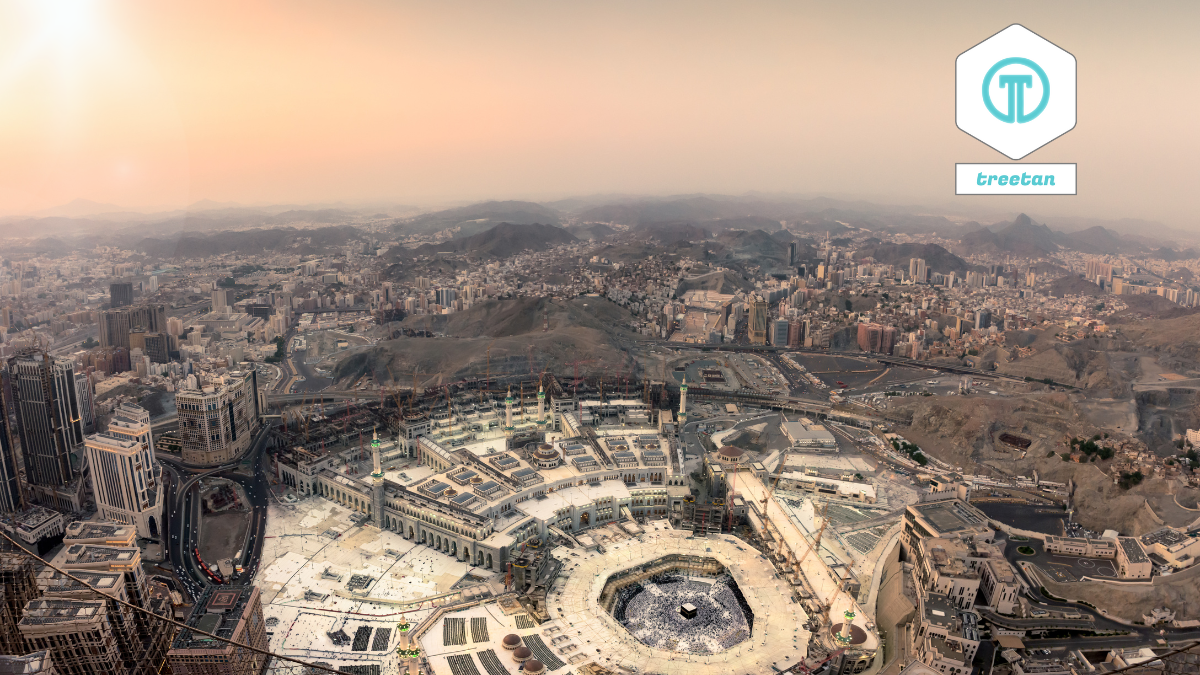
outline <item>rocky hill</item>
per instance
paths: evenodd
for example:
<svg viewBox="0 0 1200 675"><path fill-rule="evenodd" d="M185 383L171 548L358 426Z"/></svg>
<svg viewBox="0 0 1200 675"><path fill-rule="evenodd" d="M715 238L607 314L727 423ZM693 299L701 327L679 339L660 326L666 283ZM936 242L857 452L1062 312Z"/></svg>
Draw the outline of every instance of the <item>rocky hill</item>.
<svg viewBox="0 0 1200 675"><path fill-rule="evenodd" d="M397 255L408 256L431 255L441 252L463 253L482 258L506 258L523 251L543 251L556 245L578 241L576 237L566 230L555 225L502 223L485 231L469 236L435 244L426 244L414 249L400 251Z"/></svg>
<svg viewBox="0 0 1200 675"><path fill-rule="evenodd" d="M632 317L627 310L603 298L585 297L569 300L520 298L487 301L462 312L447 315L413 316L391 326L398 336L342 360L335 368L334 377L350 381L369 373L379 382L388 382L394 373L396 386L407 386L415 370L423 387L483 376L489 369L495 375L550 371L562 374L578 369L581 374L636 371L632 354L646 338L622 326ZM430 330L440 337L402 337L401 330ZM543 317L549 317L549 330L543 333Z"/></svg>
<svg viewBox="0 0 1200 675"><path fill-rule="evenodd" d="M136 244L135 249L149 256L163 258L183 258L204 257L235 252L251 254L289 250L305 255L333 247L339 247L360 237L363 232L351 226L343 225L308 229L285 227L204 233L184 233L176 236L143 238Z"/></svg>
<svg viewBox="0 0 1200 675"><path fill-rule="evenodd" d="M533 202L517 201L489 201L476 204L424 214L411 218L396 221L395 230L402 233L431 233L450 228L460 228L457 236L464 237L485 231L501 223L522 224L538 223L556 225L560 223L559 214L554 210Z"/></svg>
<svg viewBox="0 0 1200 675"><path fill-rule="evenodd" d="M854 253L855 258L873 258L877 263L894 265L907 269L911 258L924 259L927 266L934 271L944 274L955 272L961 276L973 267L966 261L937 244L902 243L904 244L878 243L858 250Z"/></svg>

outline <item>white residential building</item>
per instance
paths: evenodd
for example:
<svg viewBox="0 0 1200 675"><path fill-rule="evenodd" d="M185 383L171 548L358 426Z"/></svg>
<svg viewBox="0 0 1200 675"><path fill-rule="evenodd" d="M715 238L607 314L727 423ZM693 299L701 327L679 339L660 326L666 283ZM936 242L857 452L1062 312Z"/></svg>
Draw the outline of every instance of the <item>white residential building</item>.
<svg viewBox="0 0 1200 675"><path fill-rule="evenodd" d="M155 538L159 536L162 519L163 485L160 468L155 459L149 414L138 406L123 404L117 408L106 432L86 437L85 446L92 472L93 493L101 518L135 526L140 537Z"/></svg>

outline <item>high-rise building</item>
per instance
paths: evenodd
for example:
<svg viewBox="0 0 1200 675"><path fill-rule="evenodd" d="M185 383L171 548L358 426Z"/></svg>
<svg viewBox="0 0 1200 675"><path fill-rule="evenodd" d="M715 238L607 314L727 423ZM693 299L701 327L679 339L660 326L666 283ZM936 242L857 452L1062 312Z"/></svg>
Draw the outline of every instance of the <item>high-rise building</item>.
<svg viewBox="0 0 1200 675"><path fill-rule="evenodd" d="M171 317L167 319L166 332L171 335L176 336L181 336L184 332L184 328L182 320L177 317Z"/></svg>
<svg viewBox="0 0 1200 675"><path fill-rule="evenodd" d="M45 598L30 601L25 608L19 626L25 641L27 651L48 651L57 668L72 675L126 675L127 671L114 629L114 623L108 613L108 604L105 600L85 599Z"/></svg>
<svg viewBox="0 0 1200 675"><path fill-rule="evenodd" d="M110 307L113 308L128 306L133 304L133 284L130 282L118 282L110 284Z"/></svg>
<svg viewBox="0 0 1200 675"><path fill-rule="evenodd" d="M893 354L895 347L899 340L900 332L898 328L894 326L888 326L883 328L880 348L880 352L888 355Z"/></svg>
<svg viewBox="0 0 1200 675"><path fill-rule="evenodd" d="M134 526L102 521L76 521L67 526L63 538L64 545L52 562L57 566L86 581L85 575L93 576L98 583L92 585L105 589L114 636L129 675L151 675L159 671L175 632L171 625L154 617L170 618L173 613L169 589L159 582L153 580L143 571L139 548L136 544L137 531ZM95 597L89 590L86 595L74 595L79 587L51 570L46 570L40 575L39 584L44 596L71 597ZM135 612L114 601L120 600L142 608L148 613Z"/></svg>
<svg viewBox="0 0 1200 675"><path fill-rule="evenodd" d="M862 351L880 354L883 336L883 328L879 324L873 323L858 323L857 342L859 347Z"/></svg>
<svg viewBox="0 0 1200 675"><path fill-rule="evenodd" d="M457 298L458 290L451 288L441 288L436 290L435 294L436 298L435 300L436 304L446 307L452 306Z"/></svg>
<svg viewBox="0 0 1200 675"><path fill-rule="evenodd" d="M232 307L234 299L234 294L232 289L218 288L212 291L212 312L219 312L226 308Z"/></svg>
<svg viewBox="0 0 1200 675"><path fill-rule="evenodd" d="M143 335L144 353L150 358L151 362L163 364L170 362L169 349L169 339L167 334L163 333L147 333Z"/></svg>
<svg viewBox="0 0 1200 675"><path fill-rule="evenodd" d="M748 336L749 340L752 345L765 345L767 341L768 319L768 303L756 296L749 304L748 331Z"/></svg>
<svg viewBox="0 0 1200 675"><path fill-rule="evenodd" d="M167 329L165 305L155 304L101 312L98 323L100 347L119 347L130 348L129 336L131 331L138 330L146 332L161 332Z"/></svg>
<svg viewBox="0 0 1200 675"><path fill-rule="evenodd" d="M85 443L95 500L101 518L135 526L140 537L157 538L162 519L163 487L160 468L155 457L148 411L132 404L122 404L117 408L106 432L88 436Z"/></svg>
<svg viewBox="0 0 1200 675"><path fill-rule="evenodd" d="M9 370L20 438L28 482L36 500L65 511L77 510L82 507L81 471L76 454L84 439L83 415L76 386L73 360L56 358L37 351L21 353L9 360Z"/></svg>
<svg viewBox="0 0 1200 675"><path fill-rule="evenodd" d="M151 275L148 281L148 289L150 293L155 293L158 289L158 275Z"/></svg>
<svg viewBox="0 0 1200 675"><path fill-rule="evenodd" d="M775 320L772 325L772 335L771 344L777 346L786 346L788 343L788 336L790 325L787 319L782 317Z"/></svg>
<svg viewBox="0 0 1200 675"><path fill-rule="evenodd" d="M190 627L208 633L221 635L233 641L266 651L268 645L259 590L255 585L237 587L221 586L210 587L198 598L186 623ZM168 657L172 675L260 675L266 668L269 660L264 654L219 642L182 628L171 646Z"/></svg>
<svg viewBox="0 0 1200 675"><path fill-rule="evenodd" d="M26 653L24 639L18 626L26 604L41 595L37 581L38 570L32 559L24 555L6 555L0 558L0 591L4 591L0 600L0 653L14 655Z"/></svg>
<svg viewBox="0 0 1200 675"><path fill-rule="evenodd" d="M804 346L805 336L805 323L798 319L792 319L789 323L788 339L787 346L794 348L799 348Z"/></svg>
<svg viewBox="0 0 1200 675"><path fill-rule="evenodd" d="M79 402L84 434L94 433L96 426L94 396L94 387L90 375L86 373L75 373L76 396Z"/></svg>
<svg viewBox="0 0 1200 675"><path fill-rule="evenodd" d="M245 372L233 371L226 375L222 384L206 386L202 389L180 390L176 396L183 463L199 465L214 465L232 460L248 449L261 425L262 414L255 370Z"/></svg>
<svg viewBox="0 0 1200 675"><path fill-rule="evenodd" d="M991 313L989 309L982 309L976 310L974 326L976 330L983 330L989 328L991 325Z"/></svg>
<svg viewBox="0 0 1200 675"><path fill-rule="evenodd" d="M18 470L19 463L16 454L16 446L10 425L10 406L2 394L3 388L3 380L8 378L6 372L0 375L0 513L8 513L24 507L24 496L21 488Z"/></svg>

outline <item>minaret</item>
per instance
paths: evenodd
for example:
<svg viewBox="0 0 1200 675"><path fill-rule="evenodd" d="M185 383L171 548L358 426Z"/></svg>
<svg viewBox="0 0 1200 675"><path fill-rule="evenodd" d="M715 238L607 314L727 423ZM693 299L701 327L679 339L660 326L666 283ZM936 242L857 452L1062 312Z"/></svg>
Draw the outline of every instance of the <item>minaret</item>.
<svg viewBox="0 0 1200 675"><path fill-rule="evenodd" d="M680 399L680 406L678 415L680 428L686 423L687 419L686 405L687 391L686 375L685 374L680 389L681 398Z"/></svg>
<svg viewBox="0 0 1200 675"><path fill-rule="evenodd" d="M380 456L381 444L376 431L373 430L373 438L371 444L373 461L372 484L371 489L372 495L371 514L371 522L378 527L382 527L383 521L384 499L384 474L381 467L381 460Z"/></svg>
<svg viewBox="0 0 1200 675"><path fill-rule="evenodd" d="M544 387L540 385L537 397L538 401L538 410L536 423L540 427L544 427L546 425L545 412L545 396Z"/></svg>
<svg viewBox="0 0 1200 675"><path fill-rule="evenodd" d="M511 393L511 387L509 387L505 400L506 408L506 414L504 430L507 432L512 432L515 428L513 424L513 414L512 407L514 402Z"/></svg>
<svg viewBox="0 0 1200 675"><path fill-rule="evenodd" d="M380 449L380 442L377 435L377 431L373 431L373 438L371 443L373 460L373 469L372 476L377 483L383 479L383 473L381 468Z"/></svg>

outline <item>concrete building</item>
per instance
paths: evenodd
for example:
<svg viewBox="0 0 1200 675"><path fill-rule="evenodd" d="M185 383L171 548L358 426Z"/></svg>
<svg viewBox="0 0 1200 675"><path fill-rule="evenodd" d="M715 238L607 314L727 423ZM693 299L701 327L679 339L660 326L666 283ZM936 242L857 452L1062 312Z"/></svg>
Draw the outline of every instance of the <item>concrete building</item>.
<svg viewBox="0 0 1200 675"><path fill-rule="evenodd" d="M1011 564L1000 555L980 562L981 580L980 590L986 604L997 612L1004 614L1013 614L1018 603L1018 595L1023 588L1018 579L1017 573Z"/></svg>
<svg viewBox="0 0 1200 675"><path fill-rule="evenodd" d="M134 330L153 333L165 331L167 322L165 306L160 304L142 305L101 312L98 321L100 347L117 347L130 348L129 335Z"/></svg>
<svg viewBox="0 0 1200 675"><path fill-rule="evenodd" d="M38 505L31 505L23 510L10 513L0 517L0 526L12 536L16 537L40 552L44 552L57 545L59 536L63 534L65 521L63 515L57 511Z"/></svg>
<svg viewBox="0 0 1200 675"><path fill-rule="evenodd" d="M838 447L836 439L830 431L823 425L804 418L789 422L784 418L780 425L783 432L793 447L798 448L821 448L834 449Z"/></svg>
<svg viewBox="0 0 1200 675"><path fill-rule="evenodd" d="M87 434L94 433L96 429L96 421L94 388L90 374L77 372L75 378L76 393L79 404L84 433Z"/></svg>
<svg viewBox="0 0 1200 675"><path fill-rule="evenodd" d="M5 675L59 675L59 671L55 669L49 652L44 650L18 656L0 655L0 674Z"/></svg>
<svg viewBox="0 0 1200 675"><path fill-rule="evenodd" d="M1110 539L1096 539L1065 537L1047 535L1044 540L1044 548L1046 552L1063 555L1068 555L1082 557L1114 559L1117 554L1117 545L1115 541Z"/></svg>
<svg viewBox="0 0 1200 675"><path fill-rule="evenodd" d="M969 674L973 669L972 663L980 643L978 616L972 612L961 610L945 596L937 593L918 594L918 608L912 633L912 652L918 655L919 660L946 675Z"/></svg>
<svg viewBox="0 0 1200 675"><path fill-rule="evenodd" d="M170 590L159 582L152 581L143 569L140 550L136 544L136 529L130 525L99 521L75 521L67 527L63 539L63 547L51 562L81 579L88 575L97 575L96 580L107 579L103 587L110 600L109 617L114 629L114 636L131 675L151 675L159 670L174 632L171 625L154 617L170 618L173 613ZM69 581L50 571L40 583L45 594L67 595L74 588ZM144 609L148 614L133 611L116 604L112 600L122 600ZM79 597L91 597L89 592Z"/></svg>
<svg viewBox="0 0 1200 675"><path fill-rule="evenodd" d="M254 586L249 585L240 587L210 587L198 598L186 624L196 630L215 635L265 651L268 645L259 590ZM182 629L171 645L168 658L173 675L260 675L268 665L269 659L261 653L233 646L187 629Z"/></svg>
<svg viewBox="0 0 1200 675"><path fill-rule="evenodd" d="M124 404L118 407L106 433L90 435L85 442L94 495L100 518L136 526L139 537L154 538L159 537L159 525L162 521L163 493L162 471L155 458L149 416L145 410L130 404Z"/></svg>
<svg viewBox="0 0 1200 675"><path fill-rule="evenodd" d="M110 307L115 308L131 305L133 302L133 286L132 282L117 282L110 284Z"/></svg>
<svg viewBox="0 0 1200 675"><path fill-rule="evenodd" d="M27 653L23 635L18 626L27 603L41 595L37 580L38 570L31 557L21 555L7 555L0 558L0 624L0 654L17 655Z"/></svg>
<svg viewBox="0 0 1200 675"><path fill-rule="evenodd" d="M24 508L25 504L18 468L20 464L16 455L17 449L11 427L11 410L7 398L0 394L0 513L8 513ZM0 379L1 385L4 379Z"/></svg>
<svg viewBox="0 0 1200 675"><path fill-rule="evenodd" d="M414 414L403 420L400 442L381 440L371 453L379 452L383 480L375 480L373 464L351 475L342 470L358 448L335 454L300 448L279 455L280 480L304 494L316 494L337 502L381 524L383 528L483 568L499 572L530 538L549 539L553 529L581 539L595 525L649 518L666 518L682 507L686 479L672 468L671 439L660 435L650 419L644 427L619 426L620 418L595 415L606 424L585 427L572 411L555 415L565 438L542 444L534 407L525 421L501 418L491 411L495 427L484 417L428 419ZM389 458L407 457L405 433L413 432L414 456L434 472L416 483L403 484L388 471ZM526 448L510 447L510 438L528 437Z"/></svg>
<svg viewBox="0 0 1200 675"><path fill-rule="evenodd" d="M181 390L176 396L183 463L209 466L231 461L248 450L261 426L262 412L255 370L229 372L221 382L198 389Z"/></svg>
<svg viewBox="0 0 1200 675"><path fill-rule="evenodd" d="M913 556L918 549L919 540L923 538L956 538L988 543L992 541L995 533L990 526L986 515L975 507L958 499L945 500L912 504L907 507L903 519L901 543L906 555Z"/></svg>
<svg viewBox="0 0 1200 675"><path fill-rule="evenodd" d="M748 337L751 345L763 345L767 344L768 318L768 303L756 295L755 298L749 302L748 331Z"/></svg>
<svg viewBox="0 0 1200 675"><path fill-rule="evenodd" d="M1130 537L1120 537L1117 541L1116 559L1118 568L1118 577L1125 579L1135 579L1150 578L1154 566L1136 538Z"/></svg>
<svg viewBox="0 0 1200 675"><path fill-rule="evenodd" d="M76 386L73 360L56 358L38 351L30 351L9 359L9 372L27 478L34 501L65 511L76 511L82 507L86 466L79 452L84 438L83 415Z"/></svg>
<svg viewBox="0 0 1200 675"><path fill-rule="evenodd" d="M232 307L233 301L233 292L231 289L219 288L212 291L211 296L212 312L217 313L227 308Z"/></svg>
<svg viewBox="0 0 1200 675"><path fill-rule="evenodd" d="M61 672L73 675L124 675L128 673L118 642L112 619L108 613L108 602L96 599L83 600L79 599L45 598L30 601L25 607L19 627L25 642L27 652L48 651L53 661Z"/></svg>
<svg viewBox="0 0 1200 675"><path fill-rule="evenodd" d="M1200 537L1194 533L1184 533L1166 526L1158 530L1141 536L1138 540L1144 551L1153 556L1157 556L1167 565L1176 569L1181 569L1195 564L1200 552Z"/></svg>

